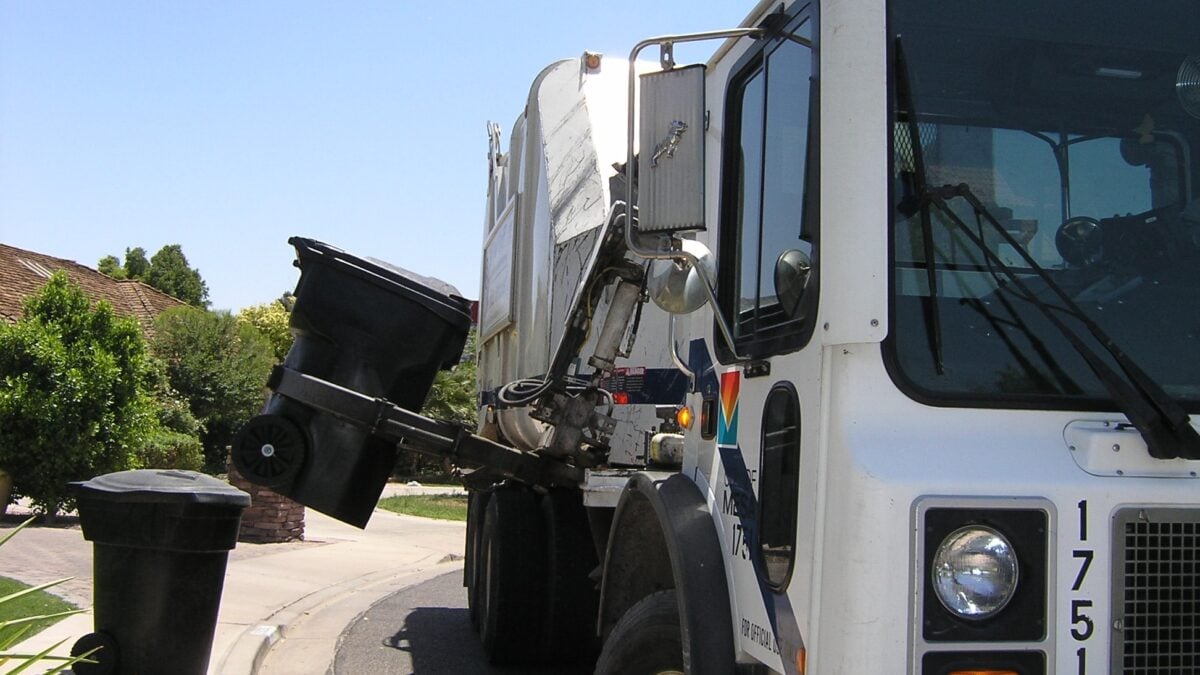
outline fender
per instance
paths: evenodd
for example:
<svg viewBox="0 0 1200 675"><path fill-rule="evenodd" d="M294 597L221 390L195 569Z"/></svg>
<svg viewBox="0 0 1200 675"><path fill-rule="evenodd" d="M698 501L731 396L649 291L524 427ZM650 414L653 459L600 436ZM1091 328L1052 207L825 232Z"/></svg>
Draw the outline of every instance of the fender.
<svg viewBox="0 0 1200 675"><path fill-rule="evenodd" d="M714 673L728 674L735 666L735 650L724 557L706 500L695 484L679 473L660 480L646 473L637 473L628 482L615 509L604 562L598 626L601 635L606 636L628 608L650 593L669 588L677 590L685 670L691 674Z"/></svg>

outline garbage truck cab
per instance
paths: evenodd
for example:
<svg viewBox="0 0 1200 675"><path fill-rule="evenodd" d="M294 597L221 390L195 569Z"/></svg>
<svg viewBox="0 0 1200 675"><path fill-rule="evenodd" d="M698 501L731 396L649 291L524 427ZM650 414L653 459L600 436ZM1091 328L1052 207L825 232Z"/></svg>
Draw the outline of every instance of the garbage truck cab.
<svg viewBox="0 0 1200 675"><path fill-rule="evenodd" d="M684 402L700 421L687 430L681 475L703 494L722 548L737 663L759 662L780 673L1024 673L1183 672L1200 667L1197 590L1200 585L1200 443L1190 416L1200 412L1200 206L1196 192L1200 127L1195 6L1022 2L948 7L925 0L890 1L762 3L746 25L762 32L727 43L704 68L703 99L701 154L645 161L681 114L646 111L672 97L669 84L643 78L640 94L640 224L686 223L682 180L703 196L703 226L631 231L639 251L688 250L691 239L711 253L713 301L684 316L678 344L694 382ZM678 598L681 612L717 611L723 597Z"/></svg>

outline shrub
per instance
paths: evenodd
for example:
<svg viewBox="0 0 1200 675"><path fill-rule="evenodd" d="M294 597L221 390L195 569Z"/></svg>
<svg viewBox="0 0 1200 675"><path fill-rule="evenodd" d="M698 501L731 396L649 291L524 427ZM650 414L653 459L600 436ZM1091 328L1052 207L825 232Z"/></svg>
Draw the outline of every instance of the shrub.
<svg viewBox="0 0 1200 675"><path fill-rule="evenodd" d="M156 321L152 349L163 362L171 388L185 400L191 413L200 423L205 465L210 472L224 471L226 447L242 424L261 410L264 400L265 384L274 362L272 348L265 338L252 326L241 324L227 312L212 312L189 307L181 307L164 312Z"/></svg>
<svg viewBox="0 0 1200 675"><path fill-rule="evenodd" d="M148 363L147 387L154 399L156 424L143 443L135 451L135 468L203 470L204 466L203 446L199 437L203 427L191 412L185 399L171 387L165 363L158 358L150 357Z"/></svg>
<svg viewBox="0 0 1200 675"><path fill-rule="evenodd" d="M151 469L179 469L199 471L205 467L204 449L200 440L195 436L165 429L159 429L150 435L137 452L137 463L140 468Z"/></svg>
<svg viewBox="0 0 1200 675"><path fill-rule="evenodd" d="M23 318L14 325L0 325L0 466L13 476L13 495L30 497L38 511L53 514L73 504L66 485L69 481L85 480L99 474L126 469L134 463L134 452L156 427L153 403L143 387L147 369L145 344L135 320L117 317L105 301L92 308L81 289L60 272L55 274L41 291L25 301Z"/></svg>
<svg viewBox="0 0 1200 675"><path fill-rule="evenodd" d="M247 307L241 310L237 316L237 320L241 323L249 325L258 330L271 344L276 362L282 362L286 356L293 342L293 336L290 331L290 314L281 301L277 300L269 303Z"/></svg>

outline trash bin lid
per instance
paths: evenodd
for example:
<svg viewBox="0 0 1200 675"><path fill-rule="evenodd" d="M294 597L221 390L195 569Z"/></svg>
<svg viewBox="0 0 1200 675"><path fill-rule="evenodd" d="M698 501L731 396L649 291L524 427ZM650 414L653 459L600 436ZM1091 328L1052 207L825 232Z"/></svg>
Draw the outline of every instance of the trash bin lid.
<svg viewBox="0 0 1200 675"><path fill-rule="evenodd" d="M97 500L124 502L202 504L237 506L245 508L250 505L250 495L217 478L193 471L177 470L132 470L101 475L84 482L71 483L78 495Z"/></svg>
<svg viewBox="0 0 1200 675"><path fill-rule="evenodd" d="M309 238L293 236L287 242L295 247L299 260L318 261L338 268L341 272L355 276L387 291L418 303L448 323L465 331L471 325L470 302L461 296L453 286L441 280L421 275L373 258L361 258L329 244Z"/></svg>

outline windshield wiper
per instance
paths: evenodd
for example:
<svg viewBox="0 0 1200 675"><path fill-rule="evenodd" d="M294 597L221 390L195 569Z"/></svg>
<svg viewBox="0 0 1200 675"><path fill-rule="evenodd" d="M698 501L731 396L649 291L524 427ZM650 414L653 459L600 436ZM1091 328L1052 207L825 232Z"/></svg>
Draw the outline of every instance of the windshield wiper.
<svg viewBox="0 0 1200 675"><path fill-rule="evenodd" d="M1200 434L1191 426L1188 414L1116 344L1098 324L1085 314L1067 293L1004 227L964 183L936 188L925 187L919 197L921 204L935 206L1020 292L1021 296L1040 310L1084 360L1146 442L1150 456L1160 459L1200 459ZM1052 306L1038 298L1010 266L986 245L981 231L977 234L956 214L946 201L960 197L970 205L978 219L986 220L1045 285L1058 297L1063 307ZM1056 313L1064 312L1082 324L1119 367L1124 377L1108 365L1097 351L1086 343Z"/></svg>
<svg viewBox="0 0 1200 675"><path fill-rule="evenodd" d="M937 375L945 375L937 273L934 262L934 249L931 217L928 202L920 198L926 191L926 178L923 151L921 144L919 126L916 119L908 68L902 44L902 36L895 37L895 54L898 107L906 112L906 124L912 163L911 184L906 186L909 193L899 204L899 210L909 218L919 211L926 272L926 279L929 289L929 302L926 313L930 329L928 333Z"/></svg>

